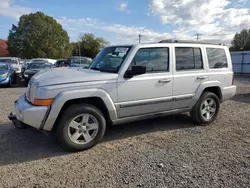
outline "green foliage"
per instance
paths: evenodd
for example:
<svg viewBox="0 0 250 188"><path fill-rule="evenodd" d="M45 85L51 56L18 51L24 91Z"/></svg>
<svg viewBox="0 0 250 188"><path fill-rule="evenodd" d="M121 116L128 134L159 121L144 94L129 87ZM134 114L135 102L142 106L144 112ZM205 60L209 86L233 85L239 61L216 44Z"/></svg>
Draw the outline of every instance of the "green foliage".
<svg viewBox="0 0 250 188"><path fill-rule="evenodd" d="M91 33L85 33L81 38L79 42L73 43L71 43L73 49L72 54L75 55L87 56L88 57L94 58L100 50L102 48L109 44L106 40L100 37L95 37L95 35ZM79 51L79 47L80 49L80 54Z"/></svg>
<svg viewBox="0 0 250 188"><path fill-rule="evenodd" d="M231 51L237 51L246 50L250 50L250 28L249 30L243 29L240 33L236 33L232 41L232 46L230 48Z"/></svg>
<svg viewBox="0 0 250 188"><path fill-rule="evenodd" d="M46 15L41 12L36 12L38 13L33 13L26 15L21 16L17 26L14 24L9 32L8 41L8 48L10 56L15 56L23 58L35 58L39 57L50 58L66 58L71 55L71 50L72 52L71 46L69 43L69 37L66 31L62 27L59 23L57 23L55 19Z"/></svg>

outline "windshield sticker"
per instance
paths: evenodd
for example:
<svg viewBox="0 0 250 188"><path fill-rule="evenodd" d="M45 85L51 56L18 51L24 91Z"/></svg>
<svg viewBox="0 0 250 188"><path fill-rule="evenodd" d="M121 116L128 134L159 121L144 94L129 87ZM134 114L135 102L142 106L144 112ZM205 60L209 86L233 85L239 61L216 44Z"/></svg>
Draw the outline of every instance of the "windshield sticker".
<svg viewBox="0 0 250 188"><path fill-rule="evenodd" d="M117 47L114 52L122 53L126 53L127 52L129 48L121 47Z"/></svg>

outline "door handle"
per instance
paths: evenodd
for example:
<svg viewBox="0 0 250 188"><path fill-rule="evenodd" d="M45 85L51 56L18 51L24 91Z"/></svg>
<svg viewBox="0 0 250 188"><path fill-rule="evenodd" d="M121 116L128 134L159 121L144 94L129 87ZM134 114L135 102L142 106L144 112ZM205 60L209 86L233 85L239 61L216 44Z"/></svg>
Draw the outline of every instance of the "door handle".
<svg viewBox="0 0 250 188"><path fill-rule="evenodd" d="M197 79L206 79L208 77L206 76L198 76Z"/></svg>
<svg viewBox="0 0 250 188"><path fill-rule="evenodd" d="M163 80L159 80L158 83L168 83L172 80L168 79L161 79Z"/></svg>

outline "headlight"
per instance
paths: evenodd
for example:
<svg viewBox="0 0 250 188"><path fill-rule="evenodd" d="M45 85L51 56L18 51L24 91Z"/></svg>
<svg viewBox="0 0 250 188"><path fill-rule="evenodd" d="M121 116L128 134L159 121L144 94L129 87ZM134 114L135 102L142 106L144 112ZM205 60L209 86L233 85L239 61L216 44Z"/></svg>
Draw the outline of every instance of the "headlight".
<svg viewBox="0 0 250 188"><path fill-rule="evenodd" d="M37 87L33 84L30 85L30 91L29 89L30 96L29 94L30 98L30 100L33 104L35 98L36 90Z"/></svg>
<svg viewBox="0 0 250 188"><path fill-rule="evenodd" d="M26 98L29 102L30 100L30 87L31 89L30 84L28 84L26 94Z"/></svg>
<svg viewBox="0 0 250 188"><path fill-rule="evenodd" d="M42 87L38 87L33 84L31 84L29 88L29 90L30 102L35 105L42 106L48 106L52 104L54 100L53 98L46 98L46 94L47 90L46 89Z"/></svg>
<svg viewBox="0 0 250 188"><path fill-rule="evenodd" d="M34 105L43 106L48 106L52 104L54 99L52 98L48 98L50 99L34 99L33 105L34 103Z"/></svg>
<svg viewBox="0 0 250 188"><path fill-rule="evenodd" d="M3 77L7 77L8 76L8 72L5 73L1 75L0 76Z"/></svg>
<svg viewBox="0 0 250 188"><path fill-rule="evenodd" d="M32 103L33 103L35 97L36 87L35 85L29 82L26 93L26 99Z"/></svg>

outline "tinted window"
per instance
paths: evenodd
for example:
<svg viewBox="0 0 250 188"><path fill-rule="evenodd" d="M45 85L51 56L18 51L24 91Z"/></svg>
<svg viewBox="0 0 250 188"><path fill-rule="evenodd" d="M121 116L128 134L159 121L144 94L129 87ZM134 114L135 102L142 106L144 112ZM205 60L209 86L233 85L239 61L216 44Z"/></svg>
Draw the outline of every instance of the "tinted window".
<svg viewBox="0 0 250 188"><path fill-rule="evenodd" d="M3 71L8 70L8 65L4 64L0 64L0 71Z"/></svg>
<svg viewBox="0 0 250 188"><path fill-rule="evenodd" d="M147 48L139 49L135 56L133 60L132 65L135 65L146 66L146 71L150 73L151 72L164 72L169 71L169 49L165 47L163 48Z"/></svg>
<svg viewBox="0 0 250 188"><path fill-rule="evenodd" d="M228 66L226 54L224 49L214 48L208 48L206 49L207 51L208 60L209 64L209 68L227 68Z"/></svg>
<svg viewBox="0 0 250 188"><path fill-rule="evenodd" d="M1 57L0 62L10 63L13 64L17 64L18 63L17 60L13 59L6 59L2 58Z"/></svg>
<svg viewBox="0 0 250 188"><path fill-rule="evenodd" d="M193 48L194 50L194 55L195 65L195 69L203 69L203 63L202 58L201 49L197 48Z"/></svg>
<svg viewBox="0 0 250 188"><path fill-rule="evenodd" d="M27 69L39 69L48 68L52 68L52 65L49 63L41 63L43 62L37 63L38 62L34 63L29 63Z"/></svg>
<svg viewBox="0 0 250 188"><path fill-rule="evenodd" d="M203 68L203 64L201 50L200 48L181 47L176 47L178 48L175 48L176 62L176 70L180 71L183 70L188 70L201 69Z"/></svg>

